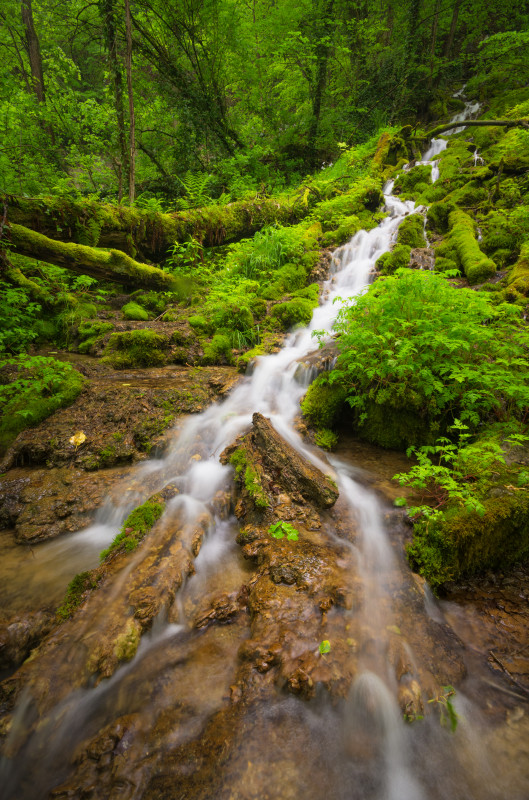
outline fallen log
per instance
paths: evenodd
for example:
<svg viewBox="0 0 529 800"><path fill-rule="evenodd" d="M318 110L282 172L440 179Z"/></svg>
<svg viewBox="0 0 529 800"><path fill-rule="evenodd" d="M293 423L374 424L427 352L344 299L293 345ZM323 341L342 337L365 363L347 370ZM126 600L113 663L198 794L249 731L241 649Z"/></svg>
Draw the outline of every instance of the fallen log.
<svg viewBox="0 0 529 800"><path fill-rule="evenodd" d="M511 120L468 120L453 122L438 126L428 133L429 138L434 138L442 133L457 127L480 126L480 127L491 126L501 126L509 128L514 127L521 127L529 130L529 121L526 117L521 119Z"/></svg>
<svg viewBox="0 0 529 800"><path fill-rule="evenodd" d="M155 267L136 261L125 253L114 249L106 250L73 243L58 242L18 224L11 224L5 228L10 242L19 254L62 267L79 274L89 275L99 280L113 281L128 286L134 286L142 288L157 289L161 291L177 291L181 288L178 280L171 274Z"/></svg>

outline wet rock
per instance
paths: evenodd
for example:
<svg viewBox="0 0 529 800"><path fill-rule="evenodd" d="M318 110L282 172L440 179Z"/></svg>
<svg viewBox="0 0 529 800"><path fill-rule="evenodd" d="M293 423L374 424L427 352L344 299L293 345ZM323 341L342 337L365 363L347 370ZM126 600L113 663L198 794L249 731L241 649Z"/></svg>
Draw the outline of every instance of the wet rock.
<svg viewBox="0 0 529 800"><path fill-rule="evenodd" d="M423 248L416 248L411 250L409 267L413 269L432 270L434 269L435 261L435 251L430 248L427 247Z"/></svg>
<svg viewBox="0 0 529 800"><path fill-rule="evenodd" d="M15 540L21 544L31 544L80 530L92 522L97 508L101 506L108 493L116 483L122 480L125 474L124 470L107 470L98 474L90 475L82 471L65 468L44 470L32 470L19 468L11 470L0 478L0 528L14 528Z"/></svg>
<svg viewBox="0 0 529 800"><path fill-rule="evenodd" d="M51 629L55 620L55 615L50 612L40 611L32 614L27 614L9 619L0 619L0 669L11 669L18 666L26 659L30 652L44 637Z"/></svg>

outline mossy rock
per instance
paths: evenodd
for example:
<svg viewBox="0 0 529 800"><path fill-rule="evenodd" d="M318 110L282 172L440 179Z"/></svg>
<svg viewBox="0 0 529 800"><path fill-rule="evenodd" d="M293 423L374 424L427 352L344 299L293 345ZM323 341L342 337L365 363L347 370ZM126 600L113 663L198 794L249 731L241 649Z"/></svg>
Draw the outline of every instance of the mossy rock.
<svg viewBox="0 0 529 800"><path fill-rule="evenodd" d="M485 281L496 273L496 264L481 251L474 234L475 225L473 219L461 210L456 210L449 215L450 233L450 242L454 245L464 272L470 284L475 284Z"/></svg>
<svg viewBox="0 0 529 800"><path fill-rule="evenodd" d="M96 343L102 341L105 335L114 328L111 323L107 323L100 321L93 321L91 322L82 322L78 328L78 336L80 341L77 347L78 352L84 354L90 353Z"/></svg>
<svg viewBox="0 0 529 800"><path fill-rule="evenodd" d="M495 255L498 251L508 251L511 255L511 263L515 261L519 251L519 241L520 235L517 226L510 221L508 212L494 211L488 214L480 223L482 230L482 240L480 244L481 249L489 256L496 260Z"/></svg>
<svg viewBox="0 0 529 800"><path fill-rule="evenodd" d="M130 301L130 302L123 306L122 311L123 318L127 320L143 321L147 321L149 318L149 314L144 308L134 301Z"/></svg>
<svg viewBox="0 0 529 800"><path fill-rule="evenodd" d="M354 426L361 437L372 443L388 449L404 450L408 447L432 443L439 430L437 423L432 424L430 420L422 420L416 409L398 409L392 406L368 402L363 410L363 417L361 421L355 413Z"/></svg>
<svg viewBox="0 0 529 800"><path fill-rule="evenodd" d="M431 167L428 165L418 165L408 170L400 172L395 181L394 192L408 198L413 199L421 193L425 191L431 183Z"/></svg>
<svg viewBox="0 0 529 800"><path fill-rule="evenodd" d="M312 318L313 308L317 304L310 300L298 297L274 306L271 313L271 319L283 330L287 330L295 326L305 326L309 324Z"/></svg>
<svg viewBox="0 0 529 800"><path fill-rule="evenodd" d="M99 559L104 560L110 555L119 552L129 552L135 549L161 516L165 507L165 503L161 496L155 494L143 504L134 509L126 519L120 531L108 548L102 551Z"/></svg>
<svg viewBox="0 0 529 800"><path fill-rule="evenodd" d="M424 218L422 214L418 213L406 216L399 227L397 238L397 244L411 247L412 249L426 246L426 242L424 234Z"/></svg>
<svg viewBox="0 0 529 800"><path fill-rule="evenodd" d="M357 215L353 215L344 218L338 227L334 231L330 231L324 234L322 240L323 247L337 247L349 241L361 228L361 224Z"/></svg>
<svg viewBox="0 0 529 800"><path fill-rule="evenodd" d="M202 360L204 364L233 364L233 357L231 343L229 338L227 335L218 333L214 336L210 342L204 348L204 354Z"/></svg>
<svg viewBox="0 0 529 800"><path fill-rule="evenodd" d="M166 355L164 351L168 348L168 338L149 329L142 329L124 332L117 332L112 334L107 345L102 361L110 364L116 369L121 369L139 367L149 367L163 365L166 361Z"/></svg>
<svg viewBox="0 0 529 800"><path fill-rule="evenodd" d="M474 575L489 569L504 568L529 556L529 491L511 491L499 488L500 496L486 499L484 516L458 508L448 512L442 523L423 523L415 528L413 543L408 547L408 555L413 567L419 571L433 587Z"/></svg>
<svg viewBox="0 0 529 800"><path fill-rule="evenodd" d="M407 267L410 263L411 247L405 244L397 244L392 251L385 253L377 260L376 265L377 270L383 275L391 275L398 269Z"/></svg>
<svg viewBox="0 0 529 800"><path fill-rule="evenodd" d="M518 260L508 275L508 289L517 293L525 298L529 297L529 241L522 246L519 258Z"/></svg>
<svg viewBox="0 0 529 800"><path fill-rule="evenodd" d="M328 373L323 373L310 385L306 394L301 403L302 412L311 425L320 430L332 428L339 421L344 410L347 391L343 386L336 382L330 383Z"/></svg>

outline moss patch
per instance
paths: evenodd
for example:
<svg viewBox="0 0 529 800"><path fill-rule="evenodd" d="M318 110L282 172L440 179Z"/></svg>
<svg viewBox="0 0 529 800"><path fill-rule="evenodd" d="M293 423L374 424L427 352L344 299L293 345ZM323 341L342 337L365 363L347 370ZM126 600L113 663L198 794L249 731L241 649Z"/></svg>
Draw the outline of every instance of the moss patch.
<svg viewBox="0 0 529 800"><path fill-rule="evenodd" d="M166 363L166 356L164 352L168 346L168 338L149 329L143 329L112 334L106 347L103 362L111 364L116 369L157 366Z"/></svg>
<svg viewBox="0 0 529 800"><path fill-rule="evenodd" d="M155 495L146 502L133 510L126 519L120 531L109 547L102 551L100 555L101 560L105 560L108 556L117 552L129 552L135 549L161 516L165 507L165 503L159 495Z"/></svg>

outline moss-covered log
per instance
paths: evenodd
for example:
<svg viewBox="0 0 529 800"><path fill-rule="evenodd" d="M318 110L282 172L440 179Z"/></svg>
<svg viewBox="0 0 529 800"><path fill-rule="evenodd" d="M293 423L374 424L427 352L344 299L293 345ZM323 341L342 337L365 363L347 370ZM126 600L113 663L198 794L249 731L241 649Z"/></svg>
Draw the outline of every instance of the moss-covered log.
<svg viewBox="0 0 529 800"><path fill-rule="evenodd" d="M11 224L7 229L10 240L17 253L62 267L77 273L89 275L97 279L117 282L124 285L156 289L163 291L174 291L179 289L178 281L170 274L160 269L136 261L125 253L114 249L108 250L72 243L58 242L21 225Z"/></svg>
<svg viewBox="0 0 529 800"><path fill-rule="evenodd" d="M468 120L453 122L438 126L428 133L429 137L434 138L444 132L458 127L479 126L500 126L508 128L517 127L521 127L525 129L529 129L529 119L525 118L519 119L491 120Z"/></svg>
<svg viewBox="0 0 529 800"><path fill-rule="evenodd" d="M77 201L58 197L32 198L3 195L0 199L8 208L7 222L34 230L54 240L110 249L116 248L133 257L158 263L166 258L169 247L175 243L187 241L192 235L206 246L213 246L250 236L266 225L274 223L290 224L304 218L320 198L319 191L304 188L299 193L271 198L259 198L187 210L171 214L150 212L91 201Z"/></svg>

